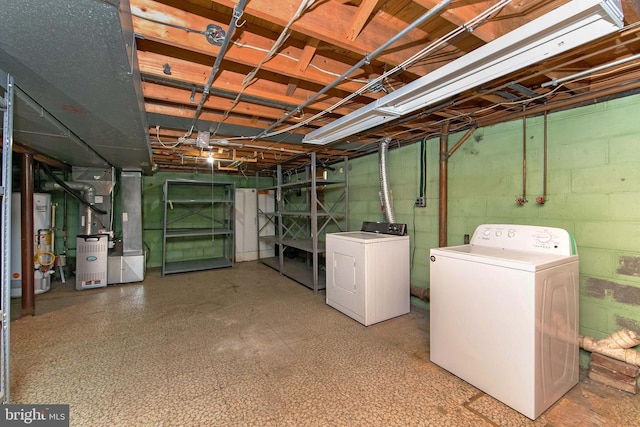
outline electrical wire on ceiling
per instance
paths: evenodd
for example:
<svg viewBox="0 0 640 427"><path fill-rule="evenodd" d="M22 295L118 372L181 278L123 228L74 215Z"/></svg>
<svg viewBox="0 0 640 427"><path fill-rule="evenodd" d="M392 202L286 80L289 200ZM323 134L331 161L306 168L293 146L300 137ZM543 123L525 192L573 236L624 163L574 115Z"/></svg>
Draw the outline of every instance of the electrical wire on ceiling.
<svg viewBox="0 0 640 427"><path fill-rule="evenodd" d="M201 31L181 25L174 24L161 21L137 14L132 13L132 16L137 18L143 20L161 25L183 30L186 32L201 34L207 36L207 31ZM270 49L268 49L235 40L232 40L231 43L240 48L250 49L266 53L270 52ZM315 64L311 63L308 66L315 69L321 73L335 77L338 77L340 74L323 68ZM299 58L283 53L279 52L272 55L296 62L300 62ZM365 84L369 80L363 79L346 78L346 80L353 82ZM215 36L222 41L223 37Z"/></svg>
<svg viewBox="0 0 640 427"><path fill-rule="evenodd" d="M462 120L466 118L471 122L478 121L472 117L501 106L514 106L527 104L539 100L545 99L553 95L561 88L559 87L544 94L515 101L508 101L496 103L470 113L464 113L446 118L434 123L430 124L429 127L439 125L447 121ZM621 70L638 66L638 62L618 67L614 70L605 73L597 74L592 74L587 72L577 73L576 78L565 83L567 84L575 82L581 79L592 77L599 77L618 72ZM414 142L417 137L415 133L416 127L411 128L413 129L399 131L393 134L393 138L403 133L411 133ZM461 104L469 100L469 97L452 103L452 106ZM634 23L620 30L622 32L637 25ZM636 60L637 54L627 59L626 62ZM413 117L418 118L423 115L428 115L423 112ZM459 128L464 129L470 125L464 124ZM599 71L602 67L596 67L593 71ZM567 92L559 92L571 95L568 90ZM626 61L622 60L623 64Z"/></svg>
<svg viewBox="0 0 640 427"><path fill-rule="evenodd" d="M233 44L241 48L247 48L262 52L267 53L271 50L255 46L242 42L234 41ZM309 67L313 68L323 73L337 78L340 74L324 69L312 63L309 63ZM275 56L281 57L295 62L300 62L300 59L283 53L277 53ZM346 78L345 80L353 82L365 84L369 80L363 79Z"/></svg>
<svg viewBox="0 0 640 427"><path fill-rule="evenodd" d="M217 74L220 66L225 55L234 30L237 23L244 11L246 0L239 0L233 10L232 18L229 25L228 30L221 45L220 49L210 73L208 80L205 86L199 103L196 109L192 123L189 130L185 136L190 136L197 122L200 113L205 102L208 97L210 89Z"/></svg>
<svg viewBox="0 0 640 427"><path fill-rule="evenodd" d="M403 133L411 133L411 136L405 140L414 142L418 138L430 138L439 136L440 132L431 129L441 127L444 122L448 121L453 122L459 120L467 119L468 121L459 125L455 128L450 129L451 133L467 129L473 123L477 123L475 116L502 106L509 105L520 105L531 102L538 99L547 98L548 105L553 105L549 101L550 97L562 94L569 96L573 96L576 91L588 89L588 85L581 87L568 89L564 91L559 90L565 86L586 78L589 76L581 76L580 78L562 83L550 91L537 97L528 98L520 101L512 101L495 103L476 111L472 113L465 113L445 118L436 122L431 123L424 128L414 127L412 129L400 130L389 135L391 138L398 139ZM616 70L614 70L594 76L605 76L609 74L613 74ZM623 68L631 68L639 64L631 64ZM424 133L416 132L416 130L424 130Z"/></svg>
<svg viewBox="0 0 640 427"><path fill-rule="evenodd" d="M180 142L177 142L171 145L167 145L161 141L159 133L160 129L160 125L156 125L156 137L158 141L158 143L162 145L162 147L167 148L175 148L180 145Z"/></svg>
<svg viewBox="0 0 640 427"><path fill-rule="evenodd" d="M310 7L315 3L315 0L303 0L295 13L281 32L278 38L272 47L254 69L246 75L242 82L242 86L231 106L224 112L222 118L218 123L213 133L214 135L218 132L220 127L229 116L231 112L238 104L247 87L253 82L255 77L263 64L270 60L274 56L284 43L290 34L290 28L305 12Z"/></svg>
<svg viewBox="0 0 640 427"><path fill-rule="evenodd" d="M274 128L314 101L317 97L325 92L327 87L334 87L338 81L333 82L304 103L299 106L292 112L273 124L260 134L253 137L253 138L274 136L284 132L289 132L300 127L305 126L323 116L330 113L347 102L361 94L384 79L404 71L408 68L412 66L417 62L449 45L454 39L467 32L471 32L480 25L481 25L491 16L513 1L514 0L502 0L497 3L464 24L461 25L447 34L434 41L424 48L400 64L376 78L371 80L361 88L334 104L330 107L300 122L279 130L273 131Z"/></svg>
<svg viewBox="0 0 640 427"><path fill-rule="evenodd" d="M384 81L388 81L389 77L397 74L413 66L427 56L431 57L436 53L452 43L461 35L468 34L488 20L491 16L514 0L502 0L485 11L432 43L399 65L381 75L375 79L367 80L363 87L321 112L298 123L279 130L260 135L260 137L267 137L276 136L283 133L287 133L306 125L332 112L352 99ZM315 0L308 0L303 2L290 22L281 34L279 39L286 40L287 29L299 16L305 10L315 2ZM254 74L250 73L252 80L259 67L276 54L280 44L276 43L254 71ZM243 88L232 107L236 105L241 93L246 89L246 82L243 82ZM256 139L257 135L249 137L237 137L229 139ZM249 47L261 50L265 50L244 44L234 42L238 46ZM300 106L287 117L291 117L302 110ZM149 18L133 15L154 22L158 22ZM289 58L297 61L297 59L286 55L282 55ZM231 108L224 114L227 118ZM165 24L170 26L181 27L174 24ZM193 32L204 33L194 29ZM203 93L201 104L205 97ZM188 135L193 131L193 125ZM220 124L218 124L217 133Z"/></svg>
<svg viewBox="0 0 640 427"><path fill-rule="evenodd" d="M465 113L455 116L451 116L429 125L424 130L424 135L437 135L440 133L432 131L431 127L439 125L446 121L463 120L466 122L460 124L450 131L455 132L461 130L469 126L471 122L476 122L478 116L500 107L512 106L532 102L543 97L546 98L564 93L570 94L569 90L563 92L562 88L571 83L588 78L586 75L585 77L575 79L559 85L551 91L539 96L515 101L499 102L477 110L471 113ZM602 77L615 72L636 66L639 64L631 64L603 73L590 75L591 78ZM396 138L400 137L402 134L411 132L411 142L415 142L417 138L414 127L413 129L396 132L389 136ZM309 123L308 119L303 122L274 133L265 135L270 136L281 134L292 130ZM256 137L239 137L235 138L228 138L233 140L252 139ZM384 73L380 78L388 79L391 73ZM425 62L425 57L415 62L414 65L421 61ZM325 110L331 112L335 106ZM459 102L469 101L469 97ZM469 33L461 33L462 37ZM433 57L433 51L428 57ZM160 140L158 135L158 141L164 146ZM622 31L631 27L625 27ZM275 159L278 153L274 153ZM506 0L505 4L511 2ZM407 68L413 66L408 64ZM445 48L441 46L440 50ZM276 55L282 55L277 52ZM296 60L294 57L290 59ZM363 92L355 92L359 94ZM416 129L420 129L419 125ZM575 88L573 90L580 90Z"/></svg>

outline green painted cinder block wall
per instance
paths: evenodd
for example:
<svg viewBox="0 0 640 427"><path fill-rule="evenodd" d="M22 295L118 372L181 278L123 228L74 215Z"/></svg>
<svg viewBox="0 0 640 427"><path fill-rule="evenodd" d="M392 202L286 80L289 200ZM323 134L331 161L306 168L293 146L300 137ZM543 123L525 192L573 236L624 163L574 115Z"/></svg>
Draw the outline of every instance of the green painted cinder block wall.
<svg viewBox="0 0 640 427"><path fill-rule="evenodd" d="M519 120L477 130L449 159L448 245L463 244L464 234L471 234L481 223L515 223L552 226L567 229L576 239L580 257L580 334L601 338L625 326L640 333L640 119L640 94L616 100L548 115L547 202L543 205L536 204L536 197L543 194L544 134L543 116L526 118L526 203L520 207L514 200L523 193L523 121ZM429 249L438 246L439 139L426 140L427 174L427 208L414 208L414 202L419 193L420 143L388 151L388 173L396 221L408 224L412 250L411 281L414 286L429 287ZM363 220L382 220L378 192L378 155L351 159L349 180L350 204L350 229L358 229ZM462 136L463 132L450 135L449 147L453 146Z"/></svg>
<svg viewBox="0 0 640 427"><path fill-rule="evenodd" d="M142 191L143 207L143 241L148 252L147 267L160 267L162 263L162 238L164 207L163 202L163 186L166 179L196 180L234 183L235 188L248 188L265 187L273 184L273 179L265 177L257 178L253 176L239 176L217 173L212 174L202 173L172 173L160 172L150 176L143 176L143 187ZM180 255L179 247L177 251L172 251L172 255L176 261ZM185 257L194 258L193 249L185 248L190 253Z"/></svg>

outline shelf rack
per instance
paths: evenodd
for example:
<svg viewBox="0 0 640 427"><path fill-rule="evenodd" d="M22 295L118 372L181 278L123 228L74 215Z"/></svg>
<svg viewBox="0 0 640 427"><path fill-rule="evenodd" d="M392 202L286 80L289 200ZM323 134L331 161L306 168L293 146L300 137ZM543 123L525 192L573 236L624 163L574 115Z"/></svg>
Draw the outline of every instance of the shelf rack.
<svg viewBox="0 0 640 427"><path fill-rule="evenodd" d="M272 192L276 201L276 210L268 212L259 209L258 239L276 247L276 256L262 257L259 251L258 257L261 262L277 270L282 274L310 288L316 293L326 288L326 281L324 273L325 233L347 231L348 225L348 161L346 157L340 162L321 169L317 167L315 153L308 153L311 162L303 168L283 172L282 165L277 165L276 176L276 185L258 190L264 192Z"/></svg>
<svg viewBox="0 0 640 427"><path fill-rule="evenodd" d="M163 190L164 213L163 234L162 275L226 267L231 267L234 263L234 203L235 191L233 183L190 180L165 180Z"/></svg>

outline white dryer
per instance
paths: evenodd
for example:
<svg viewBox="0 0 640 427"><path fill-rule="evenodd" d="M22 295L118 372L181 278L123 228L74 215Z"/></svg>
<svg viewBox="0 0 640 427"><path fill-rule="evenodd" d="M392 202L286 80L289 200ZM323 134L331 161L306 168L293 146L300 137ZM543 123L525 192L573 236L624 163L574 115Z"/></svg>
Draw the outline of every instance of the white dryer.
<svg viewBox="0 0 640 427"><path fill-rule="evenodd" d="M575 385L579 378L578 315L578 256L574 240L566 230L541 226L489 224L478 226L469 245L432 249L430 255L430 357L433 362L528 417L534 420Z"/></svg>
<svg viewBox="0 0 640 427"><path fill-rule="evenodd" d="M410 246L409 238L406 234L406 224L364 222L362 231L326 234L326 266L327 270L326 303L366 326L408 313L410 309L410 260L409 256Z"/></svg>

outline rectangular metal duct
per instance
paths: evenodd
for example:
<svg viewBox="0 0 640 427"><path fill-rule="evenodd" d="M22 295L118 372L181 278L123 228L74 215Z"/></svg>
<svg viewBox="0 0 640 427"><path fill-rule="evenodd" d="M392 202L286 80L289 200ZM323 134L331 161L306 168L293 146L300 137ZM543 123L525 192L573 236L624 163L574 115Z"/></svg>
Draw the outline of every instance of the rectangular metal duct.
<svg viewBox="0 0 640 427"><path fill-rule="evenodd" d="M38 0L0 1L0 63L3 69L15 76L15 85L30 98L20 97L17 101L15 127L16 142L63 162L73 166L114 166L119 168L140 169L147 173L151 172L151 153L140 77L135 50L135 43L129 0L59 0L54 2ZM83 149L73 145L79 142L87 146ZM43 125L36 124L33 120L41 120ZM42 117L38 117L38 111L43 111Z"/></svg>
<svg viewBox="0 0 640 427"><path fill-rule="evenodd" d="M143 255L142 220L142 177L140 171L122 171L120 178L120 189L122 204L122 236L123 254L125 257L135 255Z"/></svg>

